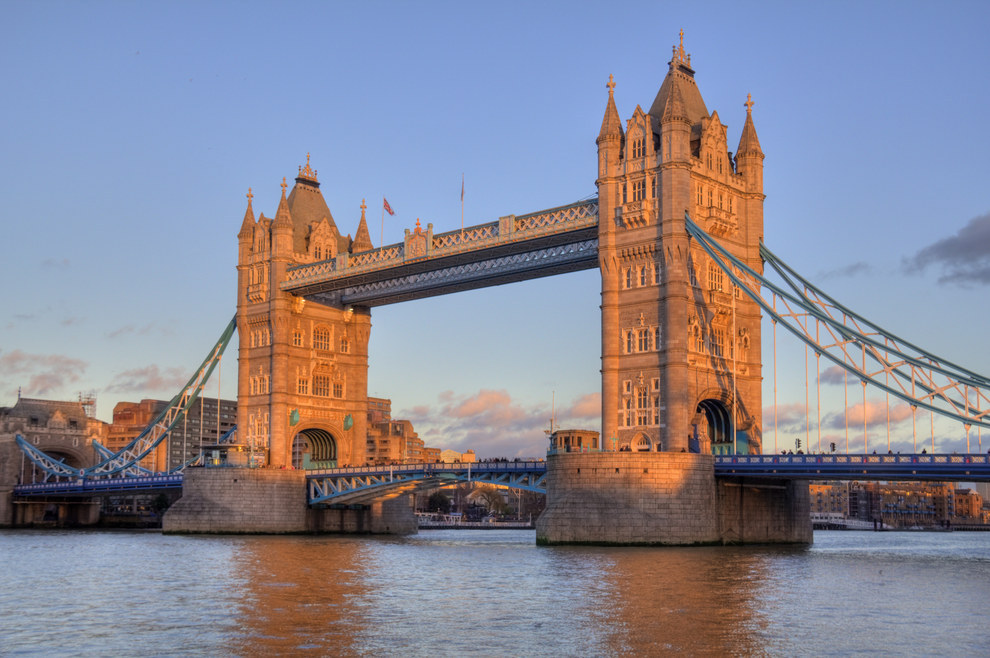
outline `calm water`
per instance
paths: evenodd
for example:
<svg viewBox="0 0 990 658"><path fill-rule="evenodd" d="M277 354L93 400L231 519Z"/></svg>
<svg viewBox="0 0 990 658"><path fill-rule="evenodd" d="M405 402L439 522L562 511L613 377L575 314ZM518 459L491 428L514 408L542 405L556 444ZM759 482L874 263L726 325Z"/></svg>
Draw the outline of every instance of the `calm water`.
<svg viewBox="0 0 990 658"><path fill-rule="evenodd" d="M741 655L989 655L990 646L990 533L817 532L811 548L548 548L535 546L533 531L426 531L409 538L295 537L175 537L155 533L0 531L0 655L168 655L187 654L236 655L451 656L468 654L491 656Z"/></svg>

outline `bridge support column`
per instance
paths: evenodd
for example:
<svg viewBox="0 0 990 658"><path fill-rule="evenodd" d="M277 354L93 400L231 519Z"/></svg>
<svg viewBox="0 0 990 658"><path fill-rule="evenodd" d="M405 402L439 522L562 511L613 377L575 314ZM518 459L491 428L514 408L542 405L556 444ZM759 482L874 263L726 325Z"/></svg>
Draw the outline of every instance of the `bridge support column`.
<svg viewBox="0 0 990 658"><path fill-rule="evenodd" d="M714 457L710 455L662 452L605 452L550 455L547 460L547 508L537 521L537 544L653 545L695 545L737 543L809 543L812 537L806 484L764 482L756 494L753 483L718 482L714 475Z"/></svg>
<svg viewBox="0 0 990 658"><path fill-rule="evenodd" d="M334 509L310 509L307 504L305 470L232 468L187 468L184 475L182 497L169 508L163 518L163 534L273 534L316 533L411 534L418 530L411 496L403 496L359 507Z"/></svg>
<svg viewBox="0 0 990 658"><path fill-rule="evenodd" d="M309 525L312 532L359 534L381 534L404 535L418 533L418 523L415 513L415 501L413 496L407 495L360 506L345 506L315 509L309 510Z"/></svg>

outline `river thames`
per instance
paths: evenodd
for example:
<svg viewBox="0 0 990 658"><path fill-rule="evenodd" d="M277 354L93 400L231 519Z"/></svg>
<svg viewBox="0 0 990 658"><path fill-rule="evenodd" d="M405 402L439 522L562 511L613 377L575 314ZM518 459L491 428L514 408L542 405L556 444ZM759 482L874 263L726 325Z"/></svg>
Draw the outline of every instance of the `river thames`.
<svg viewBox="0 0 990 658"><path fill-rule="evenodd" d="M156 532L0 531L0 655L122 655L545 656L702 655L778 656L921 655L973 656L990 654L990 533L817 532L811 547L613 548L536 546L534 531L485 530L429 531L405 538L326 536L164 536Z"/></svg>

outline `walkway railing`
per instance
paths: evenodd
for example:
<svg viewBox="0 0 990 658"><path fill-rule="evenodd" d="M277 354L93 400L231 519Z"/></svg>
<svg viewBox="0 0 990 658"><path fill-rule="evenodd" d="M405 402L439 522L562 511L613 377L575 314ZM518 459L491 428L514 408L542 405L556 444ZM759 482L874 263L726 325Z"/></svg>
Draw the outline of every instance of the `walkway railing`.
<svg viewBox="0 0 990 658"><path fill-rule="evenodd" d="M861 454L734 455L716 456L715 469L716 475L755 475L767 477L809 479L935 480L958 481L990 481L990 454L923 454Z"/></svg>

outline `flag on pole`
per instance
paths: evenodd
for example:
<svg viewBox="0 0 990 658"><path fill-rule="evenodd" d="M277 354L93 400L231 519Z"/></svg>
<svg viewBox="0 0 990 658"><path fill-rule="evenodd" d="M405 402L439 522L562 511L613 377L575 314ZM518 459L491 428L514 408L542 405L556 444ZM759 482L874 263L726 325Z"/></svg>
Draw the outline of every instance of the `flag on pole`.
<svg viewBox="0 0 990 658"><path fill-rule="evenodd" d="M395 214L393 210L386 199L383 196L383 207L386 212L390 215L394 215Z"/></svg>

